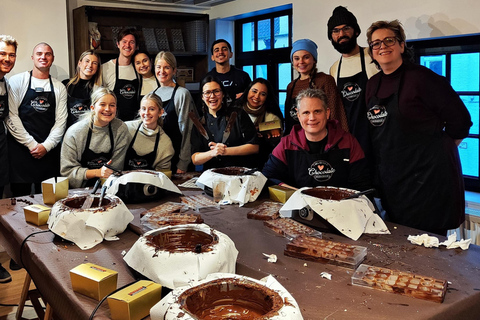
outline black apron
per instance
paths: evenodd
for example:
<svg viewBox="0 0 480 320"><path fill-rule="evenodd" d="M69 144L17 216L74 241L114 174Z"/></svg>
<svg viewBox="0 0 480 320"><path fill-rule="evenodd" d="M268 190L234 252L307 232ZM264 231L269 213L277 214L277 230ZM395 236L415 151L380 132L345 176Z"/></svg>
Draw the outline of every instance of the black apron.
<svg viewBox="0 0 480 320"><path fill-rule="evenodd" d="M90 111L91 100L90 97L91 92L88 93L89 98L82 98L74 97L68 92L67 107L68 116L67 119L67 128L78 121L80 118ZM87 88L84 89L87 90Z"/></svg>
<svg viewBox="0 0 480 320"><path fill-rule="evenodd" d="M138 75L133 64L130 65L134 68L136 79L130 80L123 79L119 79L119 69L118 60L117 58L115 68L115 85L113 90L116 95L117 99L117 110L118 112L117 117L122 120L125 121L133 120L137 116L139 108L139 96L140 96Z"/></svg>
<svg viewBox="0 0 480 320"><path fill-rule="evenodd" d="M366 116L365 90L368 79L366 71L364 55L364 51L362 47L360 48L361 72L349 77L340 78L342 59L341 57L339 61L337 73L337 87L342 95L342 99L349 127L349 131L359 142L364 152L367 159L371 159L371 150L370 141L368 133L368 120Z"/></svg>
<svg viewBox="0 0 480 320"><path fill-rule="evenodd" d="M33 158L28 148L15 140L12 135L8 135L8 142L10 165L10 175L12 183L38 183L49 178L59 176L60 160L60 144L48 152L40 159ZM55 123L55 117L56 101L54 87L51 77L49 77L51 92L45 92L42 90L31 89L31 85L32 71L30 73L28 88L20 105L18 111L19 116L26 131L39 143L43 143L47 138L51 130Z"/></svg>
<svg viewBox="0 0 480 320"><path fill-rule="evenodd" d="M163 129L170 138L175 152L173 157L171 161L171 171L176 173L177 169L177 165L179 160L179 155L181 150L182 142L183 137L180 131L178 121L178 116L175 109L175 103L174 99L176 91L179 86L177 83L169 100L163 101L165 117L164 115Z"/></svg>
<svg viewBox="0 0 480 320"><path fill-rule="evenodd" d="M347 187L349 175L349 162L343 160L351 158L349 149L340 149L334 146L327 152L310 153L303 149L293 151L290 158L287 151L287 158L288 166L292 168L297 168L289 177L293 185L305 187L328 186L343 187ZM297 153L304 151L301 156Z"/></svg>
<svg viewBox="0 0 480 320"><path fill-rule="evenodd" d="M367 104L367 117L369 121L370 133L375 164L375 174L374 179L376 187L380 192L382 203L390 220L397 223L427 231L454 228L458 226L465 209L463 190L463 182L458 151L453 139L447 136L443 130L430 134L421 134L416 132L415 124L403 117L399 102L399 94L403 78L403 74L399 80L397 91L387 98L381 99L376 96L381 83L381 78L374 95Z"/></svg>
<svg viewBox="0 0 480 320"><path fill-rule="evenodd" d="M96 153L90 149L90 145L92 134L92 130L90 127L89 129L86 142L84 151L81 157L80 163L82 167L90 169L98 169L105 165L113 156L114 140L113 133L110 122L108 126L109 131L110 143L110 150L107 152L102 152ZM86 185L91 187L94 183L95 179L89 179Z"/></svg>
<svg viewBox="0 0 480 320"><path fill-rule="evenodd" d="M295 124L299 124L299 122L297 114L297 109L296 111L297 105L296 100L293 96L294 89L296 84L299 79L300 78L298 78L294 80L290 93L289 97L285 104L285 134L289 134L291 130Z"/></svg>
<svg viewBox="0 0 480 320"><path fill-rule="evenodd" d="M8 155L7 136L7 132L4 123L5 118L7 117L9 112L8 97L8 93L7 84L5 78L1 78L0 85L4 84L5 90L5 94L0 96L0 188L9 183L8 176L9 172L8 167Z"/></svg>
<svg viewBox="0 0 480 320"><path fill-rule="evenodd" d="M134 150L133 146L142 123L140 123L130 144L127 150L126 155L125 161L124 170L155 170L153 166L156 158L159 140L160 140L160 127L156 137L156 139L153 151L150 153L141 156Z"/></svg>

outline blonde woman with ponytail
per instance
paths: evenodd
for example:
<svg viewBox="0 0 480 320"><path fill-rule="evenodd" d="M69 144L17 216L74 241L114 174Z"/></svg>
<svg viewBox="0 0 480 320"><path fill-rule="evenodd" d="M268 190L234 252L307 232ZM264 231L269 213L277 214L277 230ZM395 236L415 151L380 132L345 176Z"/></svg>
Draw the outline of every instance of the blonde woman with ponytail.
<svg viewBox="0 0 480 320"><path fill-rule="evenodd" d="M96 178L107 178L114 172L104 165L111 160L110 166L122 170L126 151L130 138L127 127L120 119L116 118L117 110L117 102L115 94L110 90L101 86L91 94L91 113L83 118L68 129L64 137L61 153L61 175L69 178L69 183L71 188L90 186L94 184Z"/></svg>

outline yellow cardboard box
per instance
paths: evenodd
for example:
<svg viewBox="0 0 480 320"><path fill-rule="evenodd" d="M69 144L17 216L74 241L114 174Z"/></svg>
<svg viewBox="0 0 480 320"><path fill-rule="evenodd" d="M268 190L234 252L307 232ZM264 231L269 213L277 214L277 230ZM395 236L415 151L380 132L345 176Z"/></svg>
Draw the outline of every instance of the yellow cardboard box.
<svg viewBox="0 0 480 320"><path fill-rule="evenodd" d="M162 172L164 174L170 179L172 178L172 171L170 170L160 170L160 172Z"/></svg>
<svg viewBox="0 0 480 320"><path fill-rule="evenodd" d="M42 182L42 190L43 200L45 204L53 204L59 200L66 198L68 196L69 184L67 177L57 177L51 178L46 180Z"/></svg>
<svg viewBox="0 0 480 320"><path fill-rule="evenodd" d="M295 190L277 185L275 185L269 187L269 195L271 200L283 203L285 203L295 191Z"/></svg>
<svg viewBox="0 0 480 320"><path fill-rule="evenodd" d="M70 270L70 275L73 291L86 295L99 301L112 292L116 290L118 274L116 271L112 270L90 263L84 263Z"/></svg>
<svg viewBox="0 0 480 320"><path fill-rule="evenodd" d="M151 281L145 280L141 280L111 295L107 299L111 314L111 318L114 320L139 320L149 315L151 309L157 302L161 300L161 292L162 286Z"/></svg>
<svg viewBox="0 0 480 320"><path fill-rule="evenodd" d="M259 123L259 132L265 137L270 138L275 130L279 136L280 135L282 126L280 120L273 120L271 121L270 121Z"/></svg>
<svg viewBox="0 0 480 320"><path fill-rule="evenodd" d="M259 130L260 132L264 131L268 131L274 129L281 129L281 124L280 120L273 120L271 121L270 121L259 123Z"/></svg>
<svg viewBox="0 0 480 320"><path fill-rule="evenodd" d="M38 226L44 225L47 224L47 223L51 209L51 208L48 207L43 205L37 204L33 204L35 205L31 205L24 207L25 220Z"/></svg>

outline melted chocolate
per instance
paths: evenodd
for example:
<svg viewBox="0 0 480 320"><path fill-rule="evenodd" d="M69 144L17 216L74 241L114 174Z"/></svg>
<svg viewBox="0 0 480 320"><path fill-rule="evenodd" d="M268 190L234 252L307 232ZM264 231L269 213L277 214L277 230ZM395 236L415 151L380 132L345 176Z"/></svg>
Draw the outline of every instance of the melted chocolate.
<svg viewBox="0 0 480 320"><path fill-rule="evenodd" d="M167 251L172 253L179 252L196 252L194 253L208 252L212 250L213 245L218 243L218 237L214 233L208 234L204 232L192 229L179 229L175 230L168 230L164 232L155 233L145 236L147 245L151 246L155 248L155 255L160 251Z"/></svg>
<svg viewBox="0 0 480 320"><path fill-rule="evenodd" d="M155 171L151 170L131 170L127 171L123 171L122 173L124 174L137 172L138 173L145 173L154 175L158 175L159 174Z"/></svg>
<svg viewBox="0 0 480 320"><path fill-rule="evenodd" d="M89 197L83 197L67 198L65 202L64 201L64 205L73 209L77 209L81 208L83 204L86 200ZM98 197L94 197L91 207L92 208L99 207L99 202L100 198ZM108 206L111 202L112 201L104 197L102 201L102 206Z"/></svg>
<svg viewBox="0 0 480 320"><path fill-rule="evenodd" d="M180 295L177 301L181 306L198 319L203 320L222 320L231 319L235 320L239 319L243 320L266 319L277 315L279 310L283 307L284 303L282 299L278 293L266 287L251 281L242 279L217 279L187 290Z"/></svg>
<svg viewBox="0 0 480 320"><path fill-rule="evenodd" d="M212 173L213 172L220 174L232 176L237 176L244 175L242 174L248 170L242 167L226 167L224 168L220 168L212 169Z"/></svg>
<svg viewBox="0 0 480 320"><path fill-rule="evenodd" d="M310 196L328 200L340 200L347 197L352 195L356 193L355 192L347 190L331 187L315 187L317 188L306 189L301 191L302 193Z"/></svg>
<svg viewBox="0 0 480 320"><path fill-rule="evenodd" d="M86 200L88 196L84 195L82 196L78 196L68 197L62 200L60 200L61 204L59 211L71 211L73 212L86 210L95 213L95 212L104 211L111 209L115 207L119 204L119 198L113 198L107 195L103 198L101 206L99 204L100 197L95 196L92 203L91 207L88 209L82 209L82 205Z"/></svg>

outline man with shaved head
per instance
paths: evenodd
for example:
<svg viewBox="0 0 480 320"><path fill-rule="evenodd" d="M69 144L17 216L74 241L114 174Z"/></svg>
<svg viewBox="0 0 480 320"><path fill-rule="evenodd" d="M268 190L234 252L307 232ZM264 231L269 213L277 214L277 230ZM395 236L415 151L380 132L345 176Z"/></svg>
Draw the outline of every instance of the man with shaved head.
<svg viewBox="0 0 480 320"><path fill-rule="evenodd" d="M7 127L10 133L8 140L11 190L14 196L19 196L41 192L41 181L59 175L60 149L59 143L63 136L66 127L67 111L66 105L67 93L63 84L50 76L50 69L54 60L54 53L52 47L46 43L42 42L35 46L32 53L33 69L11 77L10 82L9 100L10 106L9 115L6 121Z"/></svg>

